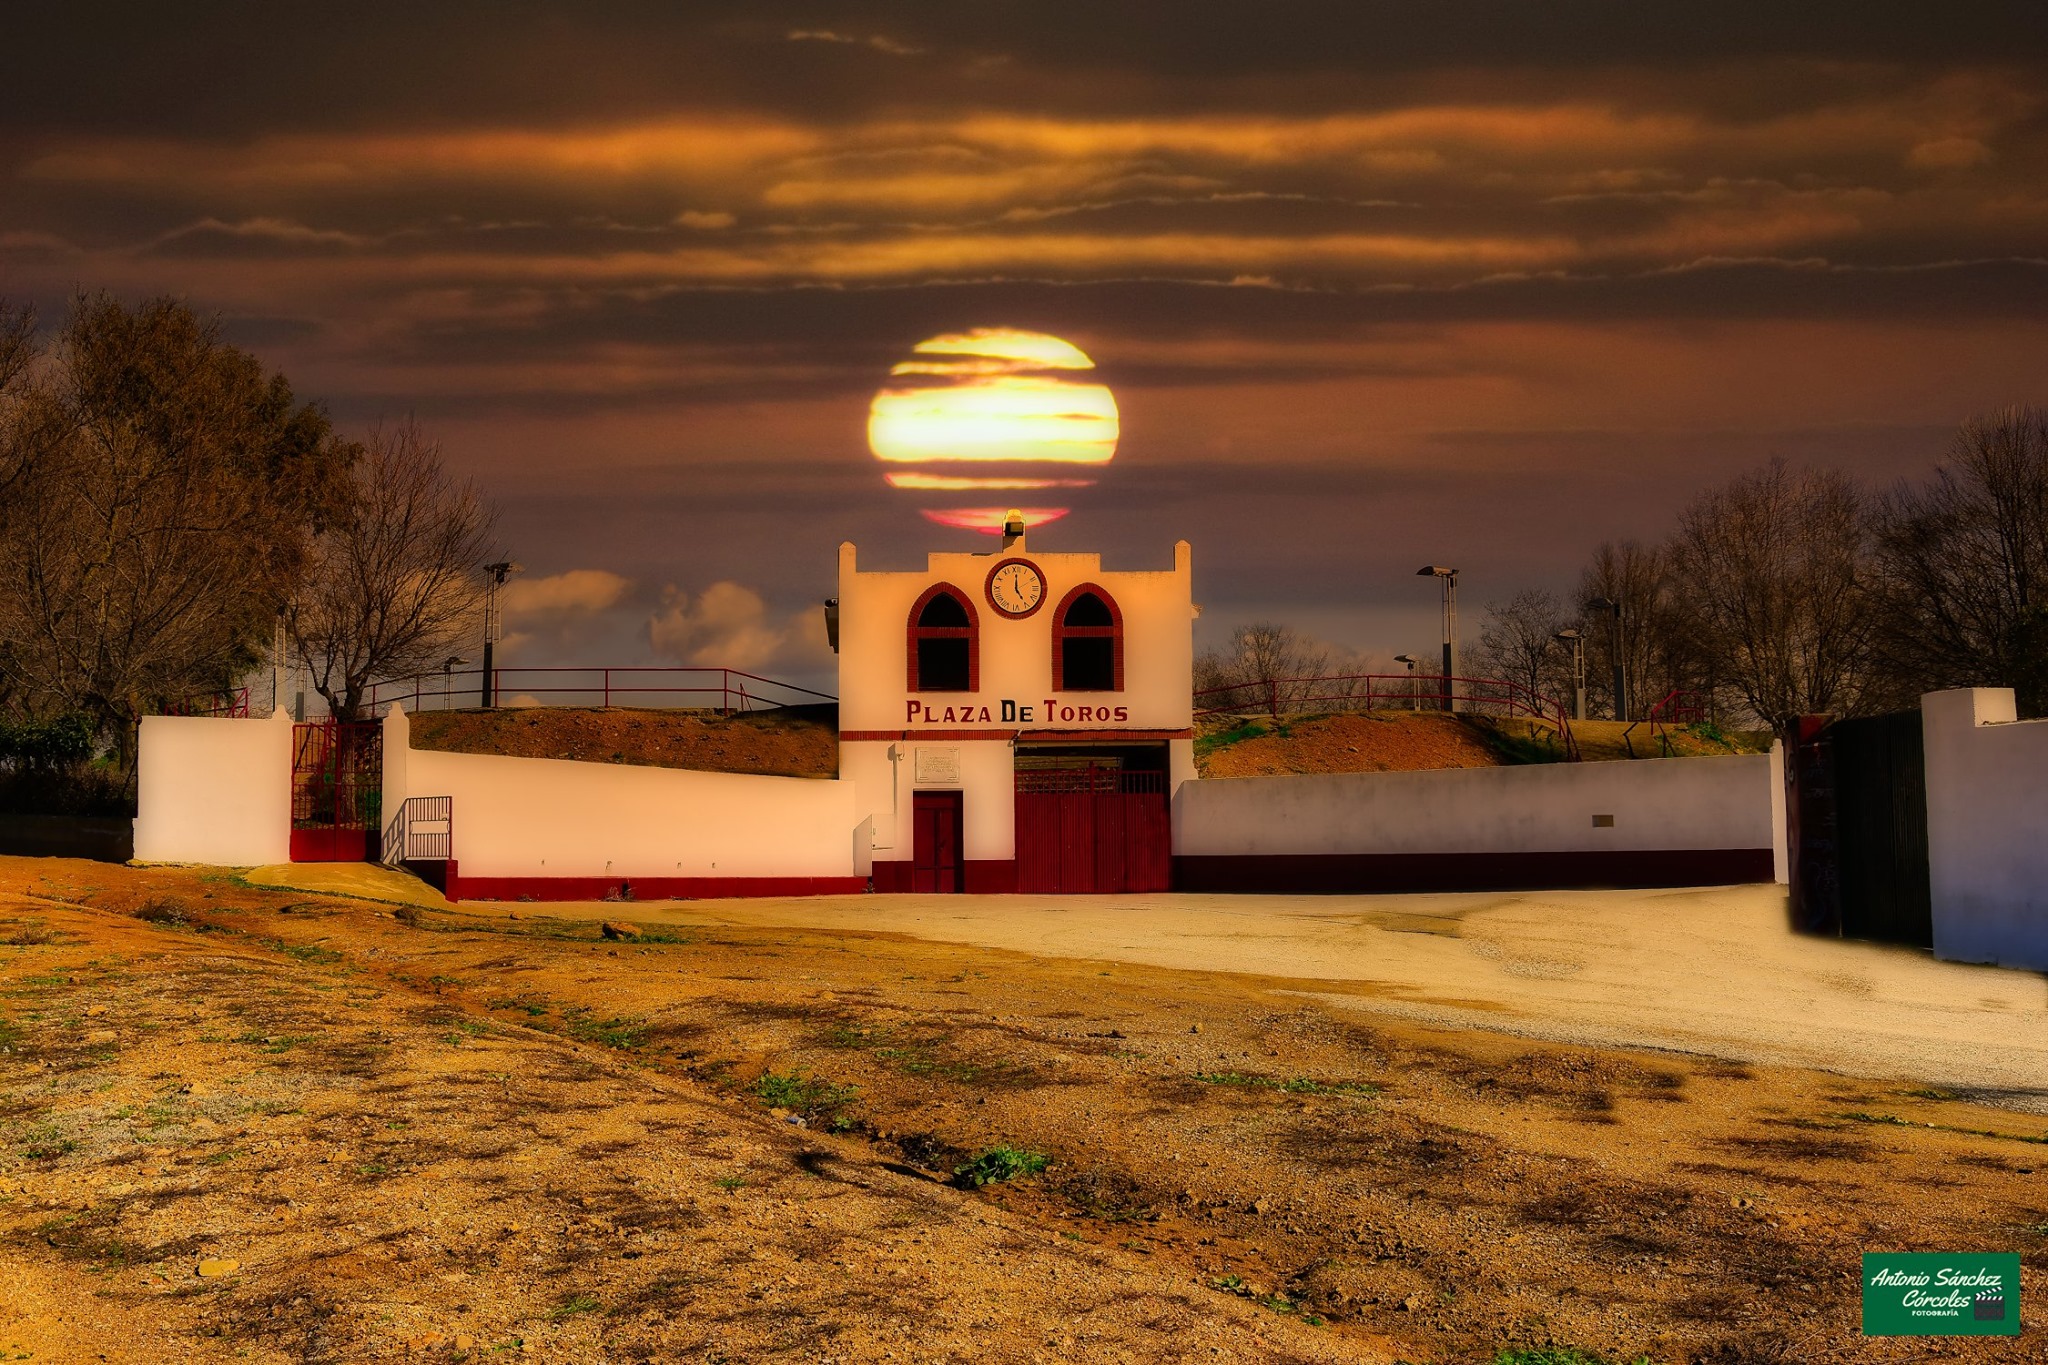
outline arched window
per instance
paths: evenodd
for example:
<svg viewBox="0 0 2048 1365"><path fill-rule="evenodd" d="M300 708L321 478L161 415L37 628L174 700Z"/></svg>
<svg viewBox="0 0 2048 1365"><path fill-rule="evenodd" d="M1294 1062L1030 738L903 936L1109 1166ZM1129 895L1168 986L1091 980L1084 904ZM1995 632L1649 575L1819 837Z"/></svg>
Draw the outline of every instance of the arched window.
<svg viewBox="0 0 2048 1365"><path fill-rule="evenodd" d="M948 584L937 584L927 590L913 606L908 620L907 689L912 692L971 692L978 689L978 622L973 604L960 590Z"/></svg>
<svg viewBox="0 0 2048 1365"><path fill-rule="evenodd" d="M1053 651L1055 691L1123 691L1123 638L1120 608L1106 591L1089 583L1069 591L1055 614Z"/></svg>

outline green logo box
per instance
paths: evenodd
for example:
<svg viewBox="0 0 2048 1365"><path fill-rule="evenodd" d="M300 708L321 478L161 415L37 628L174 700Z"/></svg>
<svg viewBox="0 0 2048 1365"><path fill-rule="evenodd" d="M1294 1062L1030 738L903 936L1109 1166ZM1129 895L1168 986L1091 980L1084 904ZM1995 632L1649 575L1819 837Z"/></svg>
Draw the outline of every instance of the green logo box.
<svg viewBox="0 0 2048 1365"><path fill-rule="evenodd" d="M1870 1253L1862 1257L1862 1328L1864 1336L1984 1335L2020 1335L2020 1256L2015 1253Z"/></svg>

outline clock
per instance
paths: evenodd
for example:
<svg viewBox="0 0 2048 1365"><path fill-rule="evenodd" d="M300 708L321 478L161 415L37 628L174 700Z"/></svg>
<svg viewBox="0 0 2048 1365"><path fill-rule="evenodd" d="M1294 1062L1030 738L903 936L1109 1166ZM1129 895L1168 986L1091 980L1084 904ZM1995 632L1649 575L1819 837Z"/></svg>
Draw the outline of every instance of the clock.
<svg viewBox="0 0 2048 1365"><path fill-rule="evenodd" d="M992 607L1003 616L1018 619L1030 616L1042 606L1045 594L1044 579L1037 566L1025 559L1009 558L999 562L990 570L986 585L986 596Z"/></svg>

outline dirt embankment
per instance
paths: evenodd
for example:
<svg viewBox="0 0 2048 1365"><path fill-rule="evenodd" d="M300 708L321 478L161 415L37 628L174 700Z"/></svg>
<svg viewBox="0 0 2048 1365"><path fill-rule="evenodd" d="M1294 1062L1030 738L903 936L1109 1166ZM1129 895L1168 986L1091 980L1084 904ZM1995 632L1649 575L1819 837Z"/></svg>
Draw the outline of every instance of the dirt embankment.
<svg viewBox="0 0 2048 1365"><path fill-rule="evenodd" d="M417 713L410 718L413 747L428 750L645 765L719 772L826 778L837 774L837 707L823 705L730 715L704 711L613 708L518 708Z"/></svg>
<svg viewBox="0 0 2048 1365"><path fill-rule="evenodd" d="M1309 997L1345 984L1182 972L948 946L851 931L627 926L622 937L508 908L496 918L246 887L221 874L0 858L0 1284L0 1350L54 1360L242 1360L828 1361L1654 1362L1658 1365L1901 1365L1926 1359L1926 1341L1859 1336L1859 1254L1912 1246L2020 1251L2026 1263L2021 1320L2042 1322L2048 1234L2040 1123L1925 1089L1678 1054L1554 1045L1359 1016ZM2042 1327L2023 1337L1948 1340L1945 1361L2036 1359Z"/></svg>

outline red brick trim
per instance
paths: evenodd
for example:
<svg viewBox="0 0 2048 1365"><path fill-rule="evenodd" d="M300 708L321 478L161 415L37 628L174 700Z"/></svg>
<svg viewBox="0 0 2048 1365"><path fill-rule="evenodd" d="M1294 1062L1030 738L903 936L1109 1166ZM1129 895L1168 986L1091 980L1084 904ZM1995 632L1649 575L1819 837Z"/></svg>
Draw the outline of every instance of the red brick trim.
<svg viewBox="0 0 2048 1365"><path fill-rule="evenodd" d="M1119 603L1107 590L1093 583L1083 583L1070 590L1059 603L1053 618L1052 658L1053 690L1057 692L1069 691L1064 676L1064 643L1067 638L1111 638L1113 654L1113 685L1109 690L1117 692L1124 690L1124 623ZM1108 626L1069 626L1066 621L1067 612L1081 596L1090 594L1097 596L1108 608L1113 622Z"/></svg>
<svg viewBox="0 0 2048 1365"><path fill-rule="evenodd" d="M942 582L931 585L913 604L906 622L906 691L912 693L923 691L918 676L918 642L922 639L966 638L968 642L968 692L979 691L979 626L978 611L968 594L954 585ZM941 595L951 595L964 609L968 622L966 627L921 627L917 623L925 608L932 600Z"/></svg>

